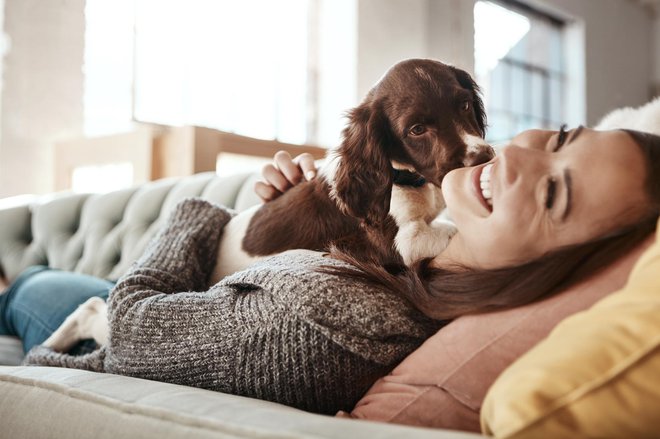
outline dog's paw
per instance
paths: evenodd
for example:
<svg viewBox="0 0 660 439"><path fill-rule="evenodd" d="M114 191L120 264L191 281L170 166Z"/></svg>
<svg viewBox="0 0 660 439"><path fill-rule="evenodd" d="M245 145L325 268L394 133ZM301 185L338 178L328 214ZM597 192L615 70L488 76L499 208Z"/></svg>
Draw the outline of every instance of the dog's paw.
<svg viewBox="0 0 660 439"><path fill-rule="evenodd" d="M410 265L419 259L436 256L444 251L457 231L454 225L448 222L434 222L432 226L423 221L417 221L415 222L410 222L400 227L395 238L395 247L402 257L406 265Z"/></svg>
<svg viewBox="0 0 660 439"><path fill-rule="evenodd" d="M440 218L438 218L432 222L430 226L434 231L435 229L435 234L441 239L446 236L447 242L444 247L446 247L450 241L458 231L454 223Z"/></svg>

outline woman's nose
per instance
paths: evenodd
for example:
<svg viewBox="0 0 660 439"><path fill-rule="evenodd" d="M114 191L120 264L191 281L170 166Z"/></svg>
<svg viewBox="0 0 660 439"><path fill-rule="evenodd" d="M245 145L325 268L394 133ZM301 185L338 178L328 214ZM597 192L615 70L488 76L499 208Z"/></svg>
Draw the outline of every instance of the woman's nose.
<svg viewBox="0 0 660 439"><path fill-rule="evenodd" d="M528 173L537 171L541 165L543 152L514 145L508 145L501 148L498 155L498 161L501 163L499 167L503 175L504 179L507 183L511 184Z"/></svg>

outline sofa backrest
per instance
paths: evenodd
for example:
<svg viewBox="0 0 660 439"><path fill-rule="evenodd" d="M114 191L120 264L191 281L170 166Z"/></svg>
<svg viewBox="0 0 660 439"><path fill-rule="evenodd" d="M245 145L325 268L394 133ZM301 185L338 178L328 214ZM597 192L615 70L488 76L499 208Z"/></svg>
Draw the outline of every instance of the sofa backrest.
<svg viewBox="0 0 660 439"><path fill-rule="evenodd" d="M253 186L258 174L243 174L220 178L214 173L200 173L192 176L159 180L128 189L102 194L58 194L54 196L38 198L36 202L0 210L0 264L8 280L12 280L29 265L47 265L54 268L83 273L116 281L141 254L150 240L165 220L173 207L181 200L188 197L200 197L240 211L258 203L260 199L253 193Z"/></svg>

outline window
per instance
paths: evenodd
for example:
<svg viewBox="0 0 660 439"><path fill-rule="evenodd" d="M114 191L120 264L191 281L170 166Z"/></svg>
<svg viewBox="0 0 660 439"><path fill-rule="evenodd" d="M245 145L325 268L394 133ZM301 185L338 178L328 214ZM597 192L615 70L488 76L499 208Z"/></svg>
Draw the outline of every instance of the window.
<svg viewBox="0 0 660 439"><path fill-rule="evenodd" d="M556 128L564 121L565 77L563 46L563 23L557 19L524 7L513 1L500 2L477 1L474 8L475 30L475 70L477 81L482 85L489 122L488 140L494 143L505 141L521 131L532 128Z"/></svg>
<svg viewBox="0 0 660 439"><path fill-rule="evenodd" d="M85 5L84 92L84 134L92 137L129 131L132 127L133 77L133 32L134 0L114 0L110 2L103 0L86 0Z"/></svg>
<svg viewBox="0 0 660 439"><path fill-rule="evenodd" d="M135 119L174 125L183 124L201 125L261 138L274 138L293 143L304 143L306 139L306 101L309 78L307 69L308 33L308 6L305 0L257 0L223 1L189 0L183 1L138 0L136 18Z"/></svg>
<svg viewBox="0 0 660 439"><path fill-rule="evenodd" d="M88 0L86 10L87 25L85 66L86 78L85 109L87 135L106 134L126 127L126 119L172 125L197 125L264 139L275 139L290 143L313 143L328 146L337 144L343 124L343 112L356 104L356 28L357 0L120 0L109 2L102 0Z"/></svg>

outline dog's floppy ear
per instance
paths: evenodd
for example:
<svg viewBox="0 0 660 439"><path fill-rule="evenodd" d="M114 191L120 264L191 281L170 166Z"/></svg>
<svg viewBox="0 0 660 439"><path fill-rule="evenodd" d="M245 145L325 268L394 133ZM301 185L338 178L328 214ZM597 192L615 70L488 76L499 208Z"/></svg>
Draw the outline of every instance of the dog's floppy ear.
<svg viewBox="0 0 660 439"><path fill-rule="evenodd" d="M367 224L374 225L380 224L387 216L389 212L393 178L391 164L387 152L388 144L392 141L389 123L381 105L371 101L354 108L349 114L349 122L343 133L343 141L337 152L339 160L332 184L334 196L341 210L350 215L365 220Z"/></svg>
<svg viewBox="0 0 660 439"><path fill-rule="evenodd" d="M456 78L460 85L464 88L473 91L473 98L472 105L475 112L476 120L480 129L482 137L485 137L487 122L486 114L481 96L481 92L479 86L469 74L463 70L458 68L452 67Z"/></svg>

